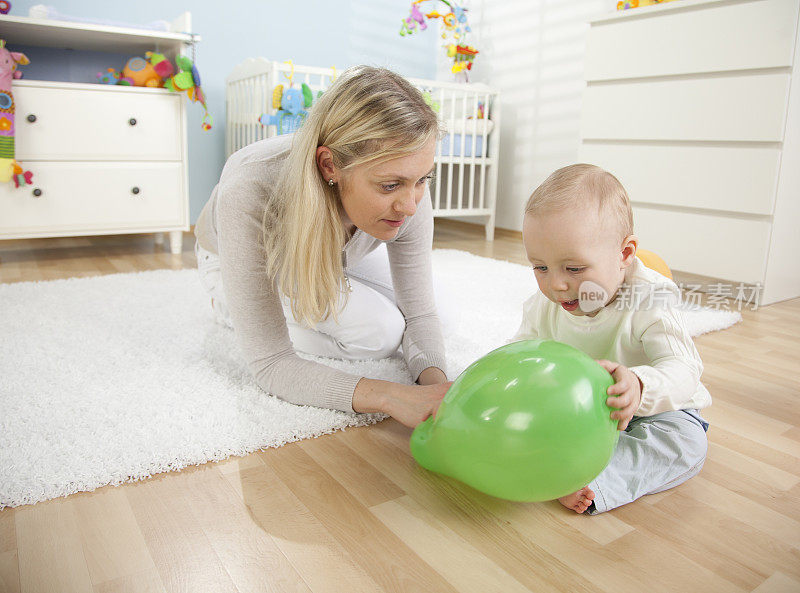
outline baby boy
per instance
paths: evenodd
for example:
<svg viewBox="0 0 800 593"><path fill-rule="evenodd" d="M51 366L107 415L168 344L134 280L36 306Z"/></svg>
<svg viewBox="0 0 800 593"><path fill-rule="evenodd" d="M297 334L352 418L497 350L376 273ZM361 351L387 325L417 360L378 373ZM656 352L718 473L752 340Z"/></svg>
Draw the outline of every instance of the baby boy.
<svg viewBox="0 0 800 593"><path fill-rule="evenodd" d="M579 513L596 514L681 484L699 472L706 458L708 425L697 410L711 405L711 395L700 382L702 363L677 307L681 292L671 280L646 267L636 257L637 239L633 233L632 209L625 189L613 175L594 165L576 164L557 170L536 189L526 204L523 227L524 246L541 291L524 303L522 325L513 340L544 338L567 343L589 354L611 373L615 382L609 389L607 402L621 432L616 451L604 471L581 490L559 499L562 505Z"/></svg>

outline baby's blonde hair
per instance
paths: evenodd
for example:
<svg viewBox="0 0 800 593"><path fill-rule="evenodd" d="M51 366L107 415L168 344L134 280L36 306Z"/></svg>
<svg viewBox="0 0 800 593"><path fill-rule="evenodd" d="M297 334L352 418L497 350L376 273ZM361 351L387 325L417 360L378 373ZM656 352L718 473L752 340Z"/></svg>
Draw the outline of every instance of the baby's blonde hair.
<svg viewBox="0 0 800 593"><path fill-rule="evenodd" d="M616 177L598 166L587 164L574 164L555 170L531 195L525 207L525 214L535 214L558 211L570 207L587 206L587 199L595 204L601 217L610 216L616 221L623 238L633 234L633 216L629 198L625 189Z"/></svg>

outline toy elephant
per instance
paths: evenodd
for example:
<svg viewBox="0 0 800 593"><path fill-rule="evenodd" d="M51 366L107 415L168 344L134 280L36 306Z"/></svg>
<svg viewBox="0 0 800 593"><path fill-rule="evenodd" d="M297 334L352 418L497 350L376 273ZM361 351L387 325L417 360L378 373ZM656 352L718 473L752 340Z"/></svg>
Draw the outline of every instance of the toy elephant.
<svg viewBox="0 0 800 593"><path fill-rule="evenodd" d="M274 89L272 106L278 110L276 115L262 114L258 121L263 125L276 125L278 135L296 132L308 116L307 108L311 107L313 100L313 95L309 86L303 83L301 89L290 88L284 91L283 85L279 85Z"/></svg>

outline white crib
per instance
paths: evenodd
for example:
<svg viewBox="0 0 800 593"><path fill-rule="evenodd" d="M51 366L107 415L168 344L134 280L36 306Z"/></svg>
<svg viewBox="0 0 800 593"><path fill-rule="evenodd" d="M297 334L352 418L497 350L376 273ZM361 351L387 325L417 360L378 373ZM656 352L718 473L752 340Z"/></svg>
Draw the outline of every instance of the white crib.
<svg viewBox="0 0 800 593"><path fill-rule="evenodd" d="M435 160L435 175L430 187L435 217L475 217L484 220L487 241L493 240L495 222L500 124L500 105L497 92L482 84L451 83L429 80L409 79L415 86L429 93L433 101L439 105L439 114L448 133L439 143ZM336 74L333 68L301 66L259 58L249 58L234 68L226 81L227 124L226 131L226 156L251 143L277 134L276 126L263 126L258 119L264 113L274 114L276 110L272 108L272 92L277 83L288 87L288 80L284 75L294 70L294 84L308 84L315 95L329 87ZM483 118L479 118L479 104L483 105Z"/></svg>

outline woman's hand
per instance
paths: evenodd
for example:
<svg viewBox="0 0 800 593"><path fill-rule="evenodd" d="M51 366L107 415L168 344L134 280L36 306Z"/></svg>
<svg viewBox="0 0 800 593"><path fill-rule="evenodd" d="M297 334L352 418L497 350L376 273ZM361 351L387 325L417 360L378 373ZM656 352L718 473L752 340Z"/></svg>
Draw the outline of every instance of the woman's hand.
<svg viewBox="0 0 800 593"><path fill-rule="evenodd" d="M610 396L606 401L608 406L616 409L610 416L618 421L618 430L622 431L626 429L631 419L641 403L642 383L638 376L622 364L605 360L596 361L611 374L615 382L606 392Z"/></svg>
<svg viewBox="0 0 800 593"><path fill-rule="evenodd" d="M357 385L353 398L353 410L360 413L371 412L378 412L388 414L409 428L413 428L431 416L434 415L452 382L438 383L430 385L407 385L385 381L362 378Z"/></svg>

